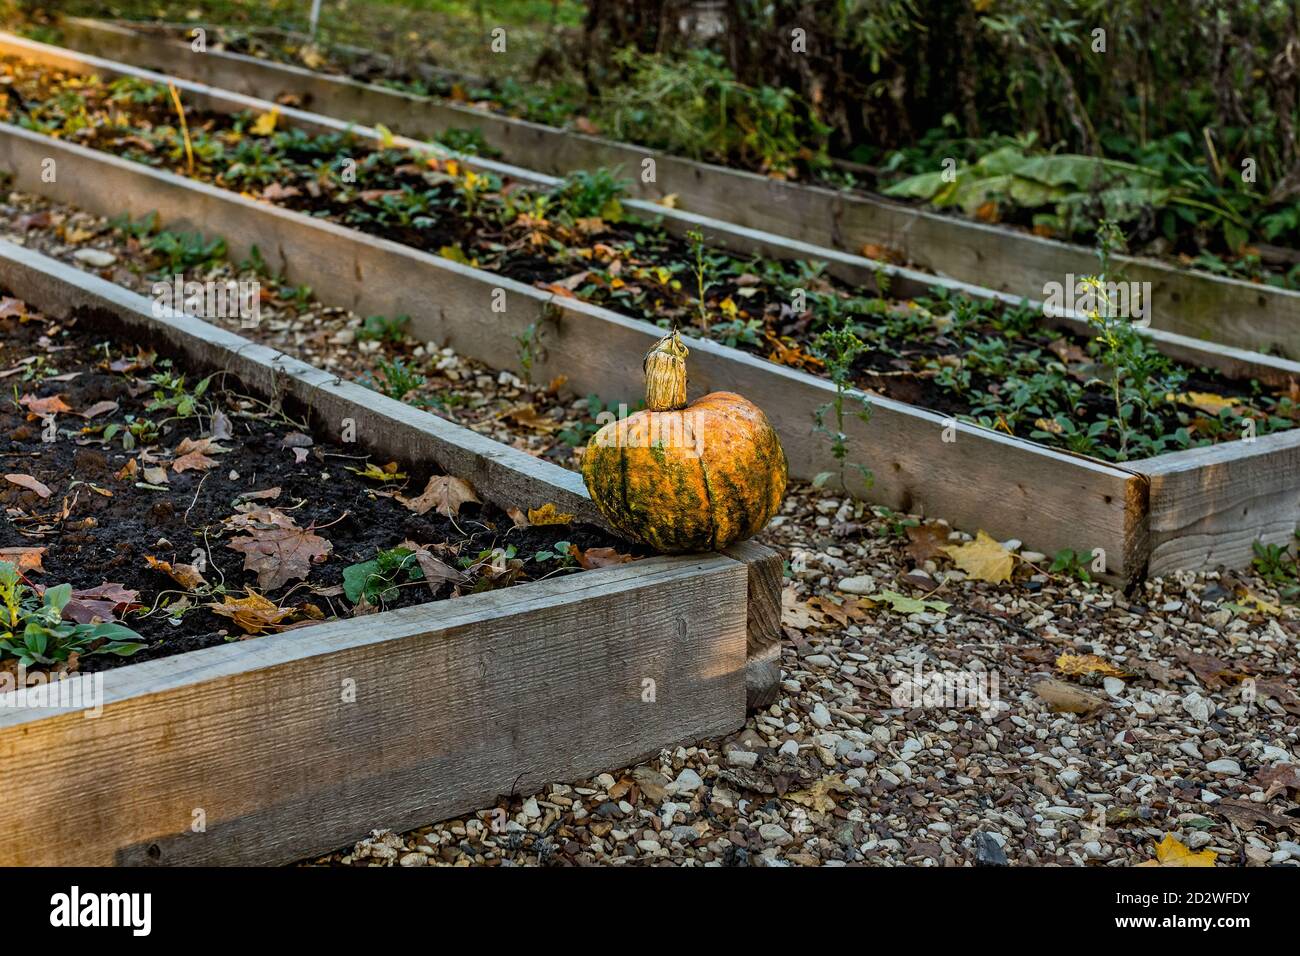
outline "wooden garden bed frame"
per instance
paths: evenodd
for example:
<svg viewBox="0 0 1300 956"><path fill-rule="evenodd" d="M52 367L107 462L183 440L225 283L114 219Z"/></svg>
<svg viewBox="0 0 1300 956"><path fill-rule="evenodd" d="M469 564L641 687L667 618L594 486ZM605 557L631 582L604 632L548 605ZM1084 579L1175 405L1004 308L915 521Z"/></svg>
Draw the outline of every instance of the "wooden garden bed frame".
<svg viewBox="0 0 1300 956"><path fill-rule="evenodd" d="M747 628L779 606L780 561L772 552L752 544L734 554L661 557L219 646L125 666L104 673L103 712L92 719L80 708L0 707L0 788L7 808L0 816L0 864L261 864L286 862L331 851L380 826L404 829L489 806L501 795L523 794L629 763L667 746L731 732L745 721ZM364 448L415 466L436 467L469 479L483 498L505 506L536 506L550 501L586 520L599 520L576 475L188 316L168 311L156 318L149 300L39 254L0 241L0 284L50 316L123 324L143 341L175 349L197 369L231 371L252 391L310 417L314 427L334 434L349 417Z"/></svg>
<svg viewBox="0 0 1300 956"><path fill-rule="evenodd" d="M871 396L871 420L847 419L850 450L875 472L869 487L848 471L848 491L898 510L947 518L954 526L1022 540L1027 547L1050 554L1063 548L1106 553L1104 578L1122 584L1165 571L1249 563L1252 541L1286 542L1300 517L1300 430L1116 465L1040 446L880 396ZM617 401L638 398L641 357L662 331L653 325L395 243L92 150L0 123L0 169L13 171L16 186L104 215L157 213L166 226L223 236L236 260L258 247L268 265L294 282L310 285L322 301L364 314L410 315L412 333L502 369L517 365L516 338L540 329L533 371L541 378L564 374L575 391ZM782 438L794 477L807 479L838 468L826 438L813 432L813 413L836 398L831 382L709 341L692 341L692 393L718 389L742 392L765 409ZM1300 375L1300 364L1148 329L1162 350L1181 359L1279 386ZM63 67L163 79L159 75L2 35L0 49ZM225 111L270 109L268 103L178 80L188 101ZM346 128L341 122L282 107L284 121L322 130ZM57 160L56 182L43 181L43 161ZM1077 327L1081 320L1067 316L1054 322ZM840 265L851 271L853 258L840 253ZM504 294L505 312L492 308ZM756 233L764 243L780 238Z"/></svg>
<svg viewBox="0 0 1300 956"><path fill-rule="evenodd" d="M476 130L508 160L554 175L606 166L619 169L642 199L653 202L674 194L682 207L696 214L775 233L800 242L855 253L868 243L894 249L928 272L1033 300L1042 299L1045 281L1064 282L1066 274L1089 275L1097 270L1094 250L936 212L870 194L777 180L745 171L685 159L664 152L522 120L479 109L248 56L223 52L193 53L189 44L128 24L69 18L64 21L65 42L75 48L265 99L293 93L312 111L367 125L381 124L410 136L432 137L451 127ZM1113 256L1128 280L1151 282L1154 327L1182 335L1300 359L1300 292L1182 269L1149 257ZM642 182L642 161L648 157L655 159L655 182ZM784 255L805 256L800 250L786 250Z"/></svg>

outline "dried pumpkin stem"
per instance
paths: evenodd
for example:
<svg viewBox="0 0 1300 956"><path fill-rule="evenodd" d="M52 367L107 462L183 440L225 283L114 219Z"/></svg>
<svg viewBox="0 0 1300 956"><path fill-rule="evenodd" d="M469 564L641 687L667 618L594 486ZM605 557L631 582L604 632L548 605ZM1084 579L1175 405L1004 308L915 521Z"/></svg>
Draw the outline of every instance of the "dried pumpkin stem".
<svg viewBox="0 0 1300 956"><path fill-rule="evenodd" d="M643 364L645 383L646 406L651 411L670 411L686 408L686 359L689 351L676 330L659 340L647 354Z"/></svg>

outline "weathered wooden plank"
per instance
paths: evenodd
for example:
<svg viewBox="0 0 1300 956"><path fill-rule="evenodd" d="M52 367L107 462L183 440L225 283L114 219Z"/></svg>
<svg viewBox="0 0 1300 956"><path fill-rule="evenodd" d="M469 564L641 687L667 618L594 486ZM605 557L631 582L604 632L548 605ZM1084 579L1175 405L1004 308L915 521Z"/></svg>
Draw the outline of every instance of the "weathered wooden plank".
<svg viewBox="0 0 1300 956"><path fill-rule="evenodd" d="M641 198L654 202L672 193L692 212L827 247L856 252L867 242L894 248L922 267L937 274L1035 300L1042 298L1044 282L1096 271L1095 254L1090 249L920 209L875 196L777 180L625 144L256 59L225 53L192 54L187 45L83 20L72 24L66 39L72 45L250 93L307 92L312 109L363 123L380 122L413 136L434 136L448 127L477 129L501 153L542 171L563 176L572 170L608 166L621 170ZM1177 334L1300 358L1300 292L1188 271L1151 259L1116 255L1127 279L1152 282L1155 327ZM644 182L640 174L645 158L655 160L655 182Z"/></svg>
<svg viewBox="0 0 1300 956"><path fill-rule="evenodd" d="M719 556L661 558L234 644L125 667L105 675L106 700L100 716L0 707L0 763L7 810L0 818L0 865L267 864L323 853L362 837L374 825L403 829L492 805L499 795L533 792L549 781L578 779L686 740L728 733L743 724L746 572L742 564Z"/></svg>
<svg viewBox="0 0 1300 956"><path fill-rule="evenodd" d="M1278 544L1289 543L1300 522L1300 432L1290 431L1260 437L1251 442L1240 441L1165 455L1129 464L1149 481L1149 530L1151 549L1148 572L1152 577L1176 570L1248 566L1255 540Z"/></svg>
<svg viewBox="0 0 1300 956"><path fill-rule="evenodd" d="M751 710L767 707L779 697L781 675L780 668L782 591L783 585L783 560L780 554L753 541L745 541L734 545L724 551L726 555L746 564L748 569L747 648L746 682L747 705Z"/></svg>
<svg viewBox="0 0 1300 956"><path fill-rule="evenodd" d="M538 329L539 355L533 371L540 376L565 375L576 392L630 403L640 396L642 357L661 329L580 301L560 297L423 252L5 124L0 124L0 167L13 171L17 188L45 194L103 215L157 213L170 228L197 229L226 238L232 258L247 256L256 245L271 268L292 282L310 285L321 301L365 314L410 315L413 335L445 344L498 368L517 362L516 337ZM1144 566L1141 538L1134 535L1141 515L1136 478L1121 468L1044 448L881 397L872 397L869 422L849 414L844 424L854 454L875 473L869 488L851 468L845 475L848 490L898 509L944 516L960 527L980 527L999 537L1017 537L1039 550L1104 548L1113 576L1129 578ZM836 398L828 381L708 341L694 340L690 368L694 394L715 390L739 391L765 409L782 438L794 477L809 478L838 467L828 442L813 430L814 412ZM59 175L53 184L41 180L42 159L57 157ZM505 311L492 310L494 290L504 293Z"/></svg>

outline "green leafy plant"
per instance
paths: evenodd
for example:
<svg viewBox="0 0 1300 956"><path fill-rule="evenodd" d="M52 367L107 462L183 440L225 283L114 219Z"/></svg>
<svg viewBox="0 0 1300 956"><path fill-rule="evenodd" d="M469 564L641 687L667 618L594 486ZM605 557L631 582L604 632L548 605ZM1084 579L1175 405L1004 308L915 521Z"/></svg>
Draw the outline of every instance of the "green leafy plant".
<svg viewBox="0 0 1300 956"><path fill-rule="evenodd" d="M846 322L842 325L822 332L815 341L813 351L825 364L826 371L836 390L835 399L820 406L814 411L815 429L830 440L832 454L838 465L839 481L842 489L847 490L845 471L850 448L850 440L844 429L850 415L864 422L870 420L871 406L865 395L850 402L854 362L868 347L856 333L851 323ZM873 480L873 474L865 465L855 462L854 467L869 486ZM814 485L820 487L831 477L830 473L821 473L814 478ZM826 424L828 412L833 418L833 427Z"/></svg>
<svg viewBox="0 0 1300 956"><path fill-rule="evenodd" d="M47 588L41 596L29 585L13 563L0 560L0 659L14 658L24 667L65 663L73 653L83 656L95 654L112 654L130 656L146 646L135 631L116 621L91 624L81 624L65 620L62 613L72 598L73 590L69 583Z"/></svg>
<svg viewBox="0 0 1300 956"><path fill-rule="evenodd" d="M426 377L407 366L399 357L393 360L379 359L376 364L375 374L365 373L362 378L362 383L372 389L380 392L390 398L401 401L411 392L421 388L427 383Z"/></svg>
<svg viewBox="0 0 1300 956"><path fill-rule="evenodd" d="M378 605L395 599L403 582L418 581L423 575L414 551L407 548L399 547L377 552L375 559L347 566L343 572L343 585L345 597L355 605L364 597L367 603Z"/></svg>
<svg viewBox="0 0 1300 956"><path fill-rule="evenodd" d="M406 329L410 322L410 317L406 315L392 317L373 315L365 318L362 325L356 332L356 339L363 341L378 341L390 344L399 344L406 339Z"/></svg>
<svg viewBox="0 0 1300 956"><path fill-rule="evenodd" d="M191 269L202 267L210 267L220 263L226 256L227 246L223 238L207 239L200 233L179 233L161 231L148 240L146 248L164 259L169 270L174 273L183 273Z"/></svg>
<svg viewBox="0 0 1300 956"><path fill-rule="evenodd" d="M1053 574L1060 574L1084 582L1091 582L1092 578L1089 568L1092 556L1089 552L1080 551L1065 548L1057 551L1048 570Z"/></svg>
<svg viewBox="0 0 1300 956"><path fill-rule="evenodd" d="M1277 588L1283 601L1290 603L1300 603L1300 559L1293 547L1300 548L1300 530L1294 534L1294 540L1289 544L1267 544L1261 541L1253 542L1252 569L1265 581Z"/></svg>
<svg viewBox="0 0 1300 956"><path fill-rule="evenodd" d="M552 189L549 196L557 217L564 221L572 222L578 219L598 217L608 222L620 222L624 217L622 198L626 195L629 182L616 176L612 169L600 168L591 171L579 170L571 173Z"/></svg>

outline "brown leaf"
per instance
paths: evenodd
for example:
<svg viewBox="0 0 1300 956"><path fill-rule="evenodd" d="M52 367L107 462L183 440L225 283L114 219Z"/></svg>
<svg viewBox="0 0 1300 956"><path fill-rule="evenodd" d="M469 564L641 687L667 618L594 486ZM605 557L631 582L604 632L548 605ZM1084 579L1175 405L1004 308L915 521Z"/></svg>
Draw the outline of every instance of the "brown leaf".
<svg viewBox="0 0 1300 956"><path fill-rule="evenodd" d="M261 198L273 202L294 197L300 195L300 191L297 187L291 186L285 186L275 181L262 189Z"/></svg>
<svg viewBox="0 0 1300 956"><path fill-rule="evenodd" d="M214 440L232 439L233 437L231 420L218 408L214 413L211 420L209 429L210 437Z"/></svg>
<svg viewBox="0 0 1300 956"><path fill-rule="evenodd" d="M117 620L128 611L141 606L138 600L139 592L128 589L119 584L103 583L99 587L72 591L71 598L61 614L65 619L84 624Z"/></svg>
<svg viewBox="0 0 1300 956"><path fill-rule="evenodd" d="M191 451L172 462L172 471L178 474L188 470L206 471L218 464L217 460L211 458L199 451Z"/></svg>
<svg viewBox="0 0 1300 956"><path fill-rule="evenodd" d="M1300 828L1300 821L1265 809L1263 805L1249 800L1221 799L1210 806L1211 812L1218 813L1243 830L1249 830L1262 826L1271 831L1291 827Z"/></svg>
<svg viewBox="0 0 1300 956"><path fill-rule="evenodd" d="M584 551L580 549L575 545L570 545L571 551L579 566L587 570L619 565L631 562L635 559L631 555L620 553L615 548L605 547L591 548Z"/></svg>
<svg viewBox="0 0 1300 956"><path fill-rule="evenodd" d="M94 404L78 413L82 417L88 420L107 413L117 410L120 405L115 401L108 400L98 402Z"/></svg>
<svg viewBox="0 0 1300 956"><path fill-rule="evenodd" d="M43 571L42 558L47 549L46 547L9 547L0 549L0 561L6 561L14 564L19 572L31 571L36 572Z"/></svg>
<svg viewBox="0 0 1300 956"><path fill-rule="evenodd" d="M178 584L187 590L193 591L201 587L207 587L208 583L194 565L180 563L173 565L168 562L159 560L147 554L145 559L149 567L159 571L169 576Z"/></svg>
<svg viewBox="0 0 1300 956"><path fill-rule="evenodd" d="M1049 678L1038 681L1030 688L1056 712L1088 714L1109 706L1108 699L1084 690L1068 683Z"/></svg>
<svg viewBox="0 0 1300 956"><path fill-rule="evenodd" d="M59 395L50 396L46 398L38 398L29 394L25 394L19 400L19 404L25 408L34 416L43 417L53 414L72 412L71 407L67 405Z"/></svg>
<svg viewBox="0 0 1300 956"><path fill-rule="evenodd" d="M426 549L421 548L415 550L416 559L432 591L436 594L444 583L460 584L466 580L466 576L462 571L447 564Z"/></svg>
<svg viewBox="0 0 1300 956"><path fill-rule="evenodd" d="M1274 767L1262 768L1257 772L1255 779L1258 784L1266 788L1265 801L1269 800L1280 792L1294 791L1300 797L1300 769L1292 764L1283 764Z"/></svg>
<svg viewBox="0 0 1300 956"><path fill-rule="evenodd" d="M478 503L480 501L475 494L473 488L464 480L450 476L434 476L429 479L423 494L411 500L397 495L397 501L421 516L435 508L439 513L449 517L455 516L463 504L470 502Z"/></svg>
<svg viewBox="0 0 1300 956"><path fill-rule="evenodd" d="M948 545L948 526L932 523L916 526L906 526L906 532L909 542L905 551L918 565L943 553L942 549Z"/></svg>
<svg viewBox="0 0 1300 956"><path fill-rule="evenodd" d="M33 476L19 473L5 475L6 480L13 484L30 490L43 500L50 496L51 490Z"/></svg>
<svg viewBox="0 0 1300 956"><path fill-rule="evenodd" d="M330 542L314 533L312 529L299 529L292 518L274 509L240 513L227 520L227 527L248 531L247 535L234 538L227 543L227 547L245 555L244 569L258 573L258 586L264 591L273 590L294 579L306 579L313 564L325 562L332 550Z"/></svg>
<svg viewBox="0 0 1300 956"><path fill-rule="evenodd" d="M1230 683L1238 683L1248 675L1232 670L1231 666L1212 655L1193 652L1177 646L1174 650L1175 656L1193 672L1207 690L1216 690Z"/></svg>

